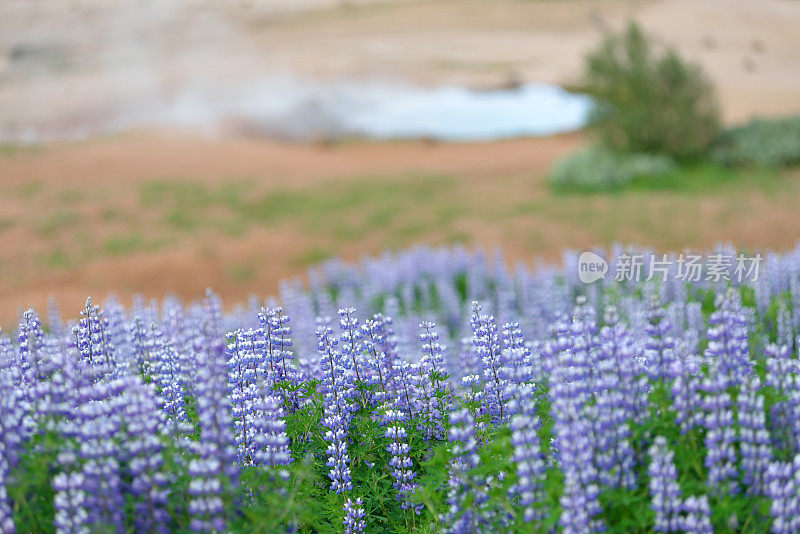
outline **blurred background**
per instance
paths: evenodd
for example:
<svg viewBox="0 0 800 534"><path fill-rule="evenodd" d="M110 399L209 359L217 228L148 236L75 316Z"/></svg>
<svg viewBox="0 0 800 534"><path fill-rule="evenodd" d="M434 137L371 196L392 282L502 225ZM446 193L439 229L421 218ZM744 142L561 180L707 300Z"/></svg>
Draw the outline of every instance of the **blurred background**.
<svg viewBox="0 0 800 534"><path fill-rule="evenodd" d="M333 256L349 259L418 244L502 247L511 259L557 259L565 248L583 248L620 241L667 251L707 248L722 240L741 248L786 248L800 238L800 168L800 1L786 0L0 0L0 325L11 324L20 310L31 305L43 310L51 294L65 310L77 310L87 295L199 296L210 285L228 300L275 293L280 279L304 274L306 266Z"/></svg>

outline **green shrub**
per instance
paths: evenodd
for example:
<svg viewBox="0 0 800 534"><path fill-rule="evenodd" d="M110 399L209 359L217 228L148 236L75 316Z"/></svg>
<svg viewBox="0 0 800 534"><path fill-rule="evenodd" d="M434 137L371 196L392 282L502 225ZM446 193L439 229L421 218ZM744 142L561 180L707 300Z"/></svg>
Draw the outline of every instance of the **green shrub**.
<svg viewBox="0 0 800 534"><path fill-rule="evenodd" d="M586 58L585 90L595 98L595 105L589 119L589 125L609 148L632 152L664 153L679 159L705 154L719 133L719 112L713 88L699 66L686 62L673 50L656 53L644 33L633 22L624 32L608 36L599 48Z"/></svg>
<svg viewBox="0 0 800 534"><path fill-rule="evenodd" d="M712 158L719 163L731 166L753 166L776 167L795 165L800 164L800 116L778 119L757 119L738 127L730 129L723 133L712 152Z"/></svg>
<svg viewBox="0 0 800 534"><path fill-rule="evenodd" d="M550 185L556 189L563 190L596 191L611 190L628 184L637 178L662 176L676 169L676 164L669 156L640 153L631 153L617 152L601 148L590 148L560 160L555 165L550 176Z"/></svg>

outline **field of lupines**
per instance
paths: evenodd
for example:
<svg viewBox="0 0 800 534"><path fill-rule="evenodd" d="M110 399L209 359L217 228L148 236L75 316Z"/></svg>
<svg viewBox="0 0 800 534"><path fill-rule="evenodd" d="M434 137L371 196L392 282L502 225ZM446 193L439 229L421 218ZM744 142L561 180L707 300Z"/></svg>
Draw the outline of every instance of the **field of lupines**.
<svg viewBox="0 0 800 534"><path fill-rule="evenodd" d="M332 260L309 271L309 289L294 280L282 285L278 301L254 298L227 310L211 290L198 302L136 300L128 309L111 297L100 307L90 299L76 320L64 322L53 304L44 323L33 309L22 314L17 331L0 337L0 532L567 532L800 532L800 368L796 354L800 329L800 247L786 254L766 254L758 278L737 284L724 280L613 281L613 277L586 286L578 280L577 255L567 253L563 266L507 266L502 257L458 248L419 248L348 264Z"/></svg>

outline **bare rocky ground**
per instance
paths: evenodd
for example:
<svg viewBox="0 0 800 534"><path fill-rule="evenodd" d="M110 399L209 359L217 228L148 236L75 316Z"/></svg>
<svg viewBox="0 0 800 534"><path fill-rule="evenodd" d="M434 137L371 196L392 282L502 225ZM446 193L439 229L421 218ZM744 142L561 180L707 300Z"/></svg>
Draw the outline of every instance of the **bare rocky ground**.
<svg viewBox="0 0 800 534"><path fill-rule="evenodd" d="M0 146L0 325L10 325L19 309L32 304L43 310L48 296L53 294L71 316L88 293L100 297L114 290L125 299L138 292L157 297L169 291L195 298L209 284L229 299L242 299L249 293L274 294L278 279L303 273L305 265L335 253L348 258L417 243L455 243L506 248L514 259L557 258L564 247L583 247L620 240L668 250L708 247L720 239L749 247L789 247L800 237L798 172L776 176L743 178L734 184L695 191L640 191L608 196L558 196L547 189L544 176L554 160L586 143L583 135L477 144L393 143L356 142L293 144L251 137L239 123L211 133L156 128L71 142ZM65 132L83 124L90 128L114 117L150 112L160 103L195 87L211 87L234 99L236 88L260 77L288 75L309 79L397 79L422 84L456 83L490 88L518 81L576 82L584 51L598 43L604 28L620 26L634 16L661 40L704 64L718 86L726 119L731 123L759 114L800 112L800 3L790 0L629 1L535 0L314 1L279 0L239 2L128 0L5 0L0 3L0 129Z"/></svg>

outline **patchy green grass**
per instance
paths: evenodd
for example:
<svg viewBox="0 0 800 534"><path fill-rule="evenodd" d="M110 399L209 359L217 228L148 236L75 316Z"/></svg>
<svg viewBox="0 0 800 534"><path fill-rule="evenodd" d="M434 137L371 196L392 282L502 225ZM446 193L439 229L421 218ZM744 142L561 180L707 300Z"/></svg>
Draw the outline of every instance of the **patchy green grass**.
<svg viewBox="0 0 800 534"><path fill-rule="evenodd" d="M72 266L73 262L70 256L63 249L59 248L47 254L46 260L46 264L50 267L57 269L62 268L67 268Z"/></svg>
<svg viewBox="0 0 800 534"><path fill-rule="evenodd" d="M301 190L276 190L269 192L253 201L244 202L241 206L244 216L269 225L285 220L301 219L309 229L319 229L331 219L359 213L365 210L372 214L372 220L366 219L367 223L375 222L375 217L384 217L386 221L390 221L394 212L403 208L412 208L415 203L424 203L437 198L450 187L454 186L455 182L452 178L438 175L418 175L414 174L406 176L380 176L359 178L345 182L332 183L311 189Z"/></svg>
<svg viewBox="0 0 800 534"><path fill-rule="evenodd" d="M26 154L31 154L39 151L43 148L38 145L19 143L0 143L0 157L13 157Z"/></svg>
<svg viewBox="0 0 800 534"><path fill-rule="evenodd" d="M39 196L39 195L44 189L44 184L37 180L32 180L18 186L14 189L14 193L17 198L25 200L32 200Z"/></svg>
<svg viewBox="0 0 800 534"><path fill-rule="evenodd" d="M113 207L107 207L102 210L101 214L101 218L103 222L117 222L125 220L125 215L120 209Z"/></svg>
<svg viewBox="0 0 800 534"><path fill-rule="evenodd" d="M85 199L85 196L79 190L75 189L65 189L59 191L57 195L57 199L60 205L74 205L82 203Z"/></svg>
<svg viewBox="0 0 800 534"><path fill-rule="evenodd" d="M420 234L425 224L446 224L466 213L464 207L448 205L448 195L458 184L454 178L438 175L412 174L403 175L364 177L330 183L307 189L274 189L258 193L251 182L238 180L211 187L199 183L160 179L146 184L140 188L140 202L144 210L159 210L167 226L180 232L195 232L209 228L218 229L231 236L240 236L253 226L276 228L293 227L301 231L339 242L362 238L375 230L409 236ZM406 214L429 210L435 215L423 221L406 221Z"/></svg>
<svg viewBox="0 0 800 534"><path fill-rule="evenodd" d="M329 248L320 246L312 246L304 251L302 254L293 257L291 261L294 266L301 267L306 267L320 262L334 256L336 252Z"/></svg>
<svg viewBox="0 0 800 534"><path fill-rule="evenodd" d="M186 209L191 208L195 209L218 205L222 205L234 208L240 205L244 195L251 184L251 180L237 179L228 180L216 187L208 186L199 182L180 179L160 178L144 184L139 191L140 202L144 207L168 205Z"/></svg>
<svg viewBox="0 0 800 534"><path fill-rule="evenodd" d="M252 265L244 264L236 264L228 268L228 275L231 280L240 283L249 281L254 278L256 270Z"/></svg>
<svg viewBox="0 0 800 534"><path fill-rule="evenodd" d="M35 223L36 230L42 237L52 237L62 232L72 230L84 220L83 215L77 211L69 210L60 210L48 213L41 219Z"/></svg>
<svg viewBox="0 0 800 534"><path fill-rule="evenodd" d="M168 211L163 219L165 223L174 229L192 232L198 229L202 222L202 215L198 209L189 209L182 207L176 207Z"/></svg>
<svg viewBox="0 0 800 534"><path fill-rule="evenodd" d="M145 239L141 234L135 233L126 233L128 234L117 235L110 238L104 243L103 252L112 256L120 256L139 251L145 247Z"/></svg>
<svg viewBox="0 0 800 534"><path fill-rule="evenodd" d="M773 192L782 188L785 184L783 179L785 175L777 170L767 168L740 170L728 168L717 164L705 162L687 166L682 166L662 176L656 177L640 177L635 179L630 186L630 191L668 191L695 194L706 194L723 189L728 190L746 188L753 188L766 192Z"/></svg>

